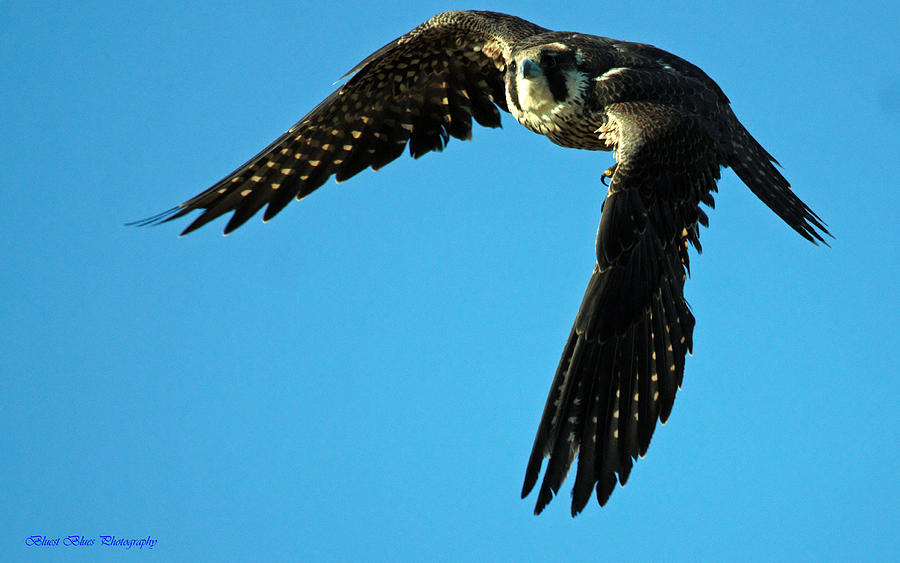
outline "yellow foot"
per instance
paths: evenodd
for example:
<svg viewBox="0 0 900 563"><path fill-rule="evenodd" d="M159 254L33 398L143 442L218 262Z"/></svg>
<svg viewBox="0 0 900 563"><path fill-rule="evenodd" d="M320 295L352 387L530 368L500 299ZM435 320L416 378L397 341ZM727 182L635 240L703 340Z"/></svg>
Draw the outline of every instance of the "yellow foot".
<svg viewBox="0 0 900 563"><path fill-rule="evenodd" d="M615 164L611 167L602 173L601 181L605 186L609 185L607 180L612 178L617 168L617 164Z"/></svg>

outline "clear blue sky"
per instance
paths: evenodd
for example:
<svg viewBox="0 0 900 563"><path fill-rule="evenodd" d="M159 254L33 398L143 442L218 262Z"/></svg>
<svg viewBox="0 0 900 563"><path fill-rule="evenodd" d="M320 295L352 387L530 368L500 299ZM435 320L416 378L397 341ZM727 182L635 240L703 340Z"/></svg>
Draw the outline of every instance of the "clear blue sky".
<svg viewBox="0 0 900 563"><path fill-rule="evenodd" d="M717 2L495 2L478 5L419 2L407 10L379 2L296 2L203 6L178 2L1 4L0 65L4 68L0 182L3 197L0 338L0 561L114 558L112 548L26 548L28 535L157 538L153 551L126 555L143 560L567 560L886 560L900 556L900 413L897 394L900 167L900 10L891 2L826 3L765 1ZM684 383L668 425L658 428L648 454L603 510L593 503L574 521L567 510L571 478L544 515L532 516L533 498L519 500L522 475L548 388L593 264L594 238L604 191L599 175L612 163L612 155L561 149L504 117L504 130L475 130L473 143L453 142L444 153L401 159L377 173L368 171L339 186L332 181L264 226L257 217L225 239L221 220L186 238L176 237L185 222L146 229L122 226L192 197L257 152L329 93L335 80L369 53L441 10L474 7L511 12L547 27L652 43L698 64L723 87L743 123L780 162L799 195L826 220L836 237L830 249L809 244L787 228L727 170L686 293L698 321Z"/></svg>

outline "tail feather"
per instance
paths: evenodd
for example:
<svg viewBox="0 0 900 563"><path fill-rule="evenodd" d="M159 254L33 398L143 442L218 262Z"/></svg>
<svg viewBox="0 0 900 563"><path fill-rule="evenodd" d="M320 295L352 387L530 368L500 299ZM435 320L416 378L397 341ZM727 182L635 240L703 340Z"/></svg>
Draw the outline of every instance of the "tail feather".
<svg viewBox="0 0 900 563"><path fill-rule="evenodd" d="M738 176L758 198L799 234L815 244L822 243L828 245L822 235L831 236L825 224L820 217L795 195L789 183L774 165L778 163L744 128L733 143L733 153L726 164L732 168Z"/></svg>

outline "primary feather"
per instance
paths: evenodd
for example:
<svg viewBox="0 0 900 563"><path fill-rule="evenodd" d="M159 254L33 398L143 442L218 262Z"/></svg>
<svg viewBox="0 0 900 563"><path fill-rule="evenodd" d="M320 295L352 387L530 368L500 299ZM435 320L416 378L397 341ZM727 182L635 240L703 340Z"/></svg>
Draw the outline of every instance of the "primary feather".
<svg viewBox="0 0 900 563"><path fill-rule="evenodd" d="M554 377L527 466L523 498L541 481L534 512L539 513L559 490L577 457L571 508L573 516L583 509L593 492L603 506L618 483L626 484L636 457L645 455L658 420L666 422L683 379L686 354L691 351L694 319L682 292L689 268L688 245L700 250L699 225L709 225L700 203L712 207L721 167L730 167L757 196L801 236L817 244L828 232L823 222L791 190L772 158L737 120L724 93L701 69L678 57L653 46L576 33L551 31L513 16L491 12L459 11L439 14L375 52L350 71L350 79L259 154L202 193L142 224L171 221L198 209L201 213L184 230L184 235L229 212L225 233L232 232L265 206L264 220L273 218L292 200L306 197L332 176L342 182L368 167L378 170L408 150L413 157L444 149L450 138L470 139L473 121L488 127L500 127L500 110L509 112L523 125L564 147L615 151L616 165L604 174L611 177L596 239L596 264Z"/></svg>

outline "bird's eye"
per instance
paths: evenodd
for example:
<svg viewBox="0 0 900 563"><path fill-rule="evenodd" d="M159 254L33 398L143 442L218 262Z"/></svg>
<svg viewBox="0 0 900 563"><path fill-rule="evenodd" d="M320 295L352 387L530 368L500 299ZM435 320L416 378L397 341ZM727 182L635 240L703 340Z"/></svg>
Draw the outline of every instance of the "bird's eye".
<svg viewBox="0 0 900 563"><path fill-rule="evenodd" d="M545 55L542 62L544 67L550 69L557 67L557 57L550 55Z"/></svg>

